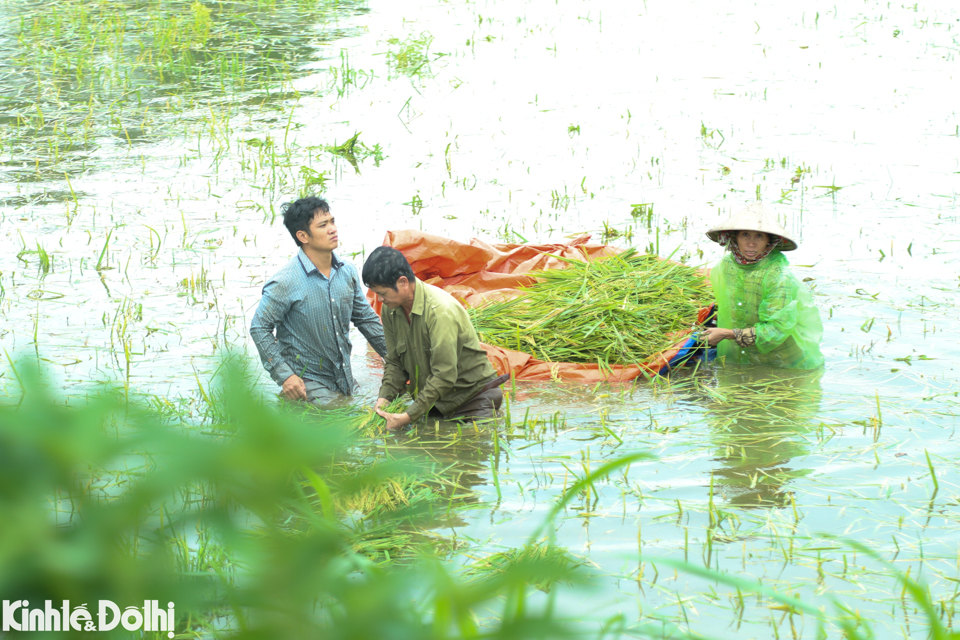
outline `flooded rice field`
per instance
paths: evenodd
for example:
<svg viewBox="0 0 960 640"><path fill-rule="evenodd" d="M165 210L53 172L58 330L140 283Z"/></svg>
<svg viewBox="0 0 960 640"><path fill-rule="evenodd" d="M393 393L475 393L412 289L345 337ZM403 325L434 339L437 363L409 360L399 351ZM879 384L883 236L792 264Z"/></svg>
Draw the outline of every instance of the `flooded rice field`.
<svg viewBox="0 0 960 640"><path fill-rule="evenodd" d="M388 230L415 229L460 240L544 243L591 233L595 242L632 247L710 267L722 253L703 233L751 201L764 201L801 245L788 259L812 291L824 322L825 370L807 374L713 366L628 385L518 382L509 386L509 413L494 433L437 426L374 441L373 450L425 450L474 498L451 525L435 531L463 545L446 560L453 566L547 537L587 564L589 587L551 592L551 606L615 632L652 624L662 637L814 638L823 619L831 636L928 638L953 625L960 574L957 332L960 136L956 102L960 12L951 2L757 5L729 2L325 2L321 0L216 3L113 0L0 1L0 297L3 395L14 405L22 393L15 362L38 361L67 405L111 386L189 427L217 419L208 399L227 360L243 364L265 396L277 392L258 360L247 330L263 284L296 249L279 217L280 204L309 193L327 196L339 226L340 257L359 266ZM359 332L353 334L360 406L375 400L381 369ZM904 576L920 582L925 601L909 591ZM580 481L585 484L566 504L557 500Z"/></svg>

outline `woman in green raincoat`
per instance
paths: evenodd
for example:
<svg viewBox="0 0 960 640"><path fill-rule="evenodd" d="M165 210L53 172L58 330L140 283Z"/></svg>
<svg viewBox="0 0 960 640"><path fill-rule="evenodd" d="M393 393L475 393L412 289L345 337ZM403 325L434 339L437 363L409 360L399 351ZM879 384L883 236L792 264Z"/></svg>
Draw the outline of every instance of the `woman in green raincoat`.
<svg viewBox="0 0 960 640"><path fill-rule="evenodd" d="M796 249L797 245L760 203L754 203L736 214L726 222L708 231L707 236L727 249L727 253L710 274L713 290L717 303L717 327L706 329L702 334L711 347L717 346L717 358L725 363L760 364L793 369L812 369L823 366L824 360L819 348L823 326L809 290L791 272L788 261L782 252Z"/></svg>

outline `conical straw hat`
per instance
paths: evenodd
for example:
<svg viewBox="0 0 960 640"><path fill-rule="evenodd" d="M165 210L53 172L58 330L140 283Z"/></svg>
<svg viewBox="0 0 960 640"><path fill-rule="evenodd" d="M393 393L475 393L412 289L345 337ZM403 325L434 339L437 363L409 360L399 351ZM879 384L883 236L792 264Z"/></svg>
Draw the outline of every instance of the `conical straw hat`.
<svg viewBox="0 0 960 640"><path fill-rule="evenodd" d="M721 231L737 231L741 230L758 231L779 236L783 239L779 247L781 251L791 251L796 249L798 245L787 233L785 229L778 223L770 212L760 202L755 202L735 214L725 222L709 230L706 234L709 239L715 242L719 242Z"/></svg>

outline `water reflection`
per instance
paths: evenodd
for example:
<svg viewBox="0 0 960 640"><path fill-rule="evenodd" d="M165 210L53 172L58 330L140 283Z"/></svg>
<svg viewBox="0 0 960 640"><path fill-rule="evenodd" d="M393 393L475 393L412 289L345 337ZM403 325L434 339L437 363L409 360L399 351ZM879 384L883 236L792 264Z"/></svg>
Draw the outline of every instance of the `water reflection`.
<svg viewBox="0 0 960 640"><path fill-rule="evenodd" d="M809 453L807 438L820 407L822 369L808 372L787 371L762 367L745 367L727 366L717 368L710 383L704 389L712 443L718 453L715 460L721 464L714 472L716 489L730 505L745 508L781 506L789 502L787 486L792 479L806 475L810 471L790 462Z"/></svg>
<svg viewBox="0 0 960 640"><path fill-rule="evenodd" d="M414 430L385 436L383 449L392 457L404 460L422 471L422 478L439 496L434 505L431 516L418 523L424 527L461 527L467 524L458 511L462 507L481 503L482 497L477 489L489 484L491 461L495 465L499 464L498 453L502 458L503 452L494 444L495 422L461 422L429 419Z"/></svg>
<svg viewBox="0 0 960 640"><path fill-rule="evenodd" d="M0 12L0 102L5 108L0 120L0 150L10 155L0 165L0 174L17 182L38 183L82 176L91 170L114 170L136 158L146 174L145 160L129 153L131 146L178 138L188 132L198 155L207 143L220 154L232 146L230 121L246 104L248 113L265 113L267 122L298 93L289 91L294 80L310 73L308 66L331 54L334 43L361 32L359 28L343 26L344 21L370 11L362 0L331 3L307 1L292 6L234 3L213 7L175 2L162 5L124 0L109 6L86 3L20 3L10 11ZM373 77L342 58L328 84L340 96L358 87L357 76ZM241 160L246 167L264 158Z"/></svg>

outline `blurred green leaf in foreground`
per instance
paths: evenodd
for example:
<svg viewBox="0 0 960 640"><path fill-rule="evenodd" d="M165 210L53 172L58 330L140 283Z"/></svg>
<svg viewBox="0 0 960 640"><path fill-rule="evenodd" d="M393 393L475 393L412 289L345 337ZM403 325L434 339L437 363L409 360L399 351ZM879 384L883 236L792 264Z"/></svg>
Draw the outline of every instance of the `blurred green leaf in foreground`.
<svg viewBox="0 0 960 640"><path fill-rule="evenodd" d="M413 550L417 561L400 564L373 561L363 545L374 525L380 536L409 529L417 514L409 509L379 510L374 520L348 514L341 505L352 503L347 493L383 482L387 470L409 479L415 470L405 463L371 464L356 453L357 416L333 412L321 420L263 405L234 372L217 396L224 423L200 430L171 424L155 411L125 403L121 392L66 403L43 386L41 374L23 362L14 365L25 392L19 404L0 407L0 600L28 600L30 608L85 604L96 624L99 601L110 600L121 609L151 601L175 603L176 637L280 638L339 638L558 637L569 635L572 626L553 621L548 607L523 608L524 572L516 572L460 584L425 547ZM131 632L120 626L96 636L166 638L167 632ZM512 594L502 615L490 613L504 601L502 594Z"/></svg>

